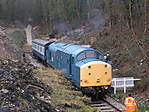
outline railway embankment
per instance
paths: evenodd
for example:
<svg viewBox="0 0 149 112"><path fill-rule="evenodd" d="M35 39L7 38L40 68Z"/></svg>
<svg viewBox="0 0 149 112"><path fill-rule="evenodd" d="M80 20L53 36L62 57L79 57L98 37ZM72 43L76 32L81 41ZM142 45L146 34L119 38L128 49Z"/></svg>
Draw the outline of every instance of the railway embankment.
<svg viewBox="0 0 149 112"><path fill-rule="evenodd" d="M0 111L5 112L26 112L30 111L39 112L44 111L57 112L51 104L51 98L52 88L51 88L43 83L39 80L33 77L32 69L35 67L30 64L23 64L19 62L15 61L13 61L6 59L8 60L0 60L0 106Z"/></svg>
<svg viewBox="0 0 149 112"><path fill-rule="evenodd" d="M56 107L56 110L60 111L73 112L87 112L85 111L94 112L101 112L97 109L93 108L89 106L89 104L91 101L91 99L89 97L83 96L82 92L76 87L67 79L64 76L61 71L56 70L51 68L38 68L34 70L34 76L38 79L45 83L47 85L51 87L52 88L51 101L51 102L54 107Z"/></svg>
<svg viewBox="0 0 149 112"><path fill-rule="evenodd" d="M1 27L0 25L0 54L1 52L0 57L0 59L6 59L19 60L20 58L21 53L22 55L20 47L18 47L18 41L14 41L13 38L13 37L15 38L19 38L21 36L18 36L16 37L16 34L20 33L18 32L13 33L13 34L8 31L6 34L7 29L5 27Z"/></svg>

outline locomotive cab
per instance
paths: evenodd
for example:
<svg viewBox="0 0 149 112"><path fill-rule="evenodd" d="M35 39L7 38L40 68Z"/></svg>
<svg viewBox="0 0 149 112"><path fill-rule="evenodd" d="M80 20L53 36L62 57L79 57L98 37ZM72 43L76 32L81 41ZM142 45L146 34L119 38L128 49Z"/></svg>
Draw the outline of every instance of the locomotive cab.
<svg viewBox="0 0 149 112"><path fill-rule="evenodd" d="M111 85L112 81L112 68L110 64L106 62L105 61L104 56L98 52L94 50L87 50L89 51L84 51L78 54L78 56L76 58L77 63L79 63L76 65L79 65L80 71L80 87L106 87L110 85Z"/></svg>

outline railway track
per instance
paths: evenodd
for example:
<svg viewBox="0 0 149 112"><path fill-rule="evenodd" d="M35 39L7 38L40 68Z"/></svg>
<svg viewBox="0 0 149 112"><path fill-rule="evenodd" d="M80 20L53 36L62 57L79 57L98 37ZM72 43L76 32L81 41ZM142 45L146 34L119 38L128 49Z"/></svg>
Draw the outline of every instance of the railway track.
<svg viewBox="0 0 149 112"><path fill-rule="evenodd" d="M125 112L125 106L122 104L118 102L112 98L108 96L107 95L106 99L102 99L98 101L93 101L91 104L91 106L96 108L102 111L103 112Z"/></svg>

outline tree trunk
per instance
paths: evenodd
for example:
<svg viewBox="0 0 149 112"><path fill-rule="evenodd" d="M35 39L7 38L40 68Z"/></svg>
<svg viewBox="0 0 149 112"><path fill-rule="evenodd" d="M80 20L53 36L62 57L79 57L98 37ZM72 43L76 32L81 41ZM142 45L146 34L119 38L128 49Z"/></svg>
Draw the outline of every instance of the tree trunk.
<svg viewBox="0 0 149 112"><path fill-rule="evenodd" d="M133 1L129 0L129 12L130 24L130 28L133 29L132 26L133 28L133 24L132 21L133 21L132 18L133 20L132 15L132 2Z"/></svg>
<svg viewBox="0 0 149 112"><path fill-rule="evenodd" d="M147 0L145 0L144 7L145 16L144 21L144 31L146 34L147 30Z"/></svg>

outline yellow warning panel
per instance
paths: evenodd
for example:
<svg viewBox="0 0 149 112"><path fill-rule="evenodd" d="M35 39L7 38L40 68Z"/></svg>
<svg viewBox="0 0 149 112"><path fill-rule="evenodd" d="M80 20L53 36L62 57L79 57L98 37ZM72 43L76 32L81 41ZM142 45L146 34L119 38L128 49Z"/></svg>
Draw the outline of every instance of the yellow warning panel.
<svg viewBox="0 0 149 112"><path fill-rule="evenodd" d="M94 86L98 86L111 85L112 83L112 68L110 64L100 61L92 61L94 62L90 62L84 65L80 68L80 86L83 87Z"/></svg>

